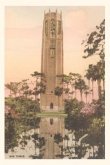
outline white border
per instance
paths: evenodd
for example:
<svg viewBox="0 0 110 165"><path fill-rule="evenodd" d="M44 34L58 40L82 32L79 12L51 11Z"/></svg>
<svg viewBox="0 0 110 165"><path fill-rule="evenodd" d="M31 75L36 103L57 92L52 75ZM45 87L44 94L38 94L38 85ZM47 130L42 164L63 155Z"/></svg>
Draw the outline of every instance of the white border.
<svg viewBox="0 0 110 165"><path fill-rule="evenodd" d="M0 28L0 140L1 138L0 143L0 161L3 157L4 155L3 151L4 153L4 18L3 20L4 16L4 7L1 3L0 6L0 25L1 23Z"/></svg>
<svg viewBox="0 0 110 165"><path fill-rule="evenodd" d="M93 162L101 165L104 164L109 164L110 156L110 84L109 86L110 78L110 32L110 4L109 0L90 0L92 1L84 0L38 0L0 0L0 108L1 106L0 113L0 159L0 163L4 165L6 164L13 165L23 163L29 165L27 164L31 164L44 163L50 165L50 164L54 164L58 163L61 164L61 163L65 165L69 163L70 164L75 164L75 163L79 165L87 164L92 164ZM106 76L106 85L105 83L106 91L106 137L106 146L105 144L106 152L106 159L104 160L80 160L82 159L76 160L25 160L5 160L4 157L4 7L6 6L105 6L106 8Z"/></svg>

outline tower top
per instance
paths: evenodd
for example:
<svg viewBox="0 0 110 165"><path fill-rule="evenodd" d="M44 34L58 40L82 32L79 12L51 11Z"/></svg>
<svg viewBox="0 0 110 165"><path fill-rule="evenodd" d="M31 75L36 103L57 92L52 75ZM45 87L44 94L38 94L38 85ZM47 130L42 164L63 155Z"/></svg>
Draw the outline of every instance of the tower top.
<svg viewBox="0 0 110 165"><path fill-rule="evenodd" d="M48 12L44 11L44 17L55 16L61 17L60 18L61 20L62 17L62 11L58 12L57 8L56 11L51 11L50 8Z"/></svg>

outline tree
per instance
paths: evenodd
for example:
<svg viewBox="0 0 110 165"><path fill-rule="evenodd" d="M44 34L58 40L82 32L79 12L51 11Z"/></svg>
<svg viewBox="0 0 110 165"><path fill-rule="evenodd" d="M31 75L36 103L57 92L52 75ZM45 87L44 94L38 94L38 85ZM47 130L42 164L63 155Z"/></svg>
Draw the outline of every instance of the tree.
<svg viewBox="0 0 110 165"><path fill-rule="evenodd" d="M33 90L33 95L35 95L35 100L37 100L37 96L41 93L44 93L46 88L44 81L43 77L44 78L45 77L43 73L40 73L36 71L35 70L33 74L30 75L35 78L35 86ZM40 88L40 89L39 90L39 88Z"/></svg>
<svg viewBox="0 0 110 165"><path fill-rule="evenodd" d="M83 92L86 88L86 85L84 80L80 78L75 82L75 88L78 89L79 89L81 98L81 102L82 100L82 96Z"/></svg>
<svg viewBox="0 0 110 165"><path fill-rule="evenodd" d="M20 82L10 82L9 84L5 84L5 87L10 90L10 96L13 96L13 94L15 98L17 94L18 93L20 85Z"/></svg>
<svg viewBox="0 0 110 165"><path fill-rule="evenodd" d="M68 100L69 98L69 94L70 88L69 88L71 77L67 75L65 75L64 73L63 78L62 80L64 85L63 84L65 95L66 93Z"/></svg>
<svg viewBox="0 0 110 165"><path fill-rule="evenodd" d="M91 75L90 64L89 67L86 71L86 73L84 77L86 77L88 81L88 86L90 89L90 85Z"/></svg>
<svg viewBox="0 0 110 165"><path fill-rule="evenodd" d="M97 76L98 90L98 95L100 100L101 96L102 92L101 94L102 90L101 85L101 79L103 82L103 90L105 90L105 89L104 85L105 87L104 83L105 85L104 81L105 83L104 78L105 71L104 66L104 62L103 61L99 61L96 66L96 72L94 73L98 74L95 76Z"/></svg>
<svg viewBox="0 0 110 165"><path fill-rule="evenodd" d="M15 145L16 147L18 143L17 140L17 135L15 125L15 121L11 114L10 113L6 115L5 118L5 152L7 153L9 149L11 149L15 147Z"/></svg>
<svg viewBox="0 0 110 165"><path fill-rule="evenodd" d="M64 141L67 141L67 145L66 146L68 147L69 136L65 134L64 139L63 137Z"/></svg>
<svg viewBox="0 0 110 165"><path fill-rule="evenodd" d="M99 148L103 148L104 144L104 139L105 141L104 134L105 131L104 126L104 118L94 118L88 130L88 134L89 134L87 141L93 148L93 152L94 151L94 147L95 145L101 147ZM103 154L104 156L104 153Z"/></svg>
<svg viewBox="0 0 110 165"><path fill-rule="evenodd" d="M20 86L20 91L19 89L21 96L22 94L22 96L27 98L27 96L32 94L31 90L30 89L27 81L29 80L27 79L25 79L21 81Z"/></svg>
<svg viewBox="0 0 110 165"><path fill-rule="evenodd" d="M84 39L82 44L84 44L85 48L84 47L84 52L86 55L82 57L87 58L93 55L98 55L100 59L100 60L97 64L92 67L92 68L94 71L92 75L94 77L95 82L97 79L98 86L98 90L99 100L101 96L101 79L103 82L103 91L104 89L104 81L105 65L105 59L104 61L105 55L105 20L103 20L99 26L96 26L96 30L90 33L90 35L89 33L87 38L85 41ZM86 77L89 78L91 77L87 77L90 75L88 74L86 74Z"/></svg>
<svg viewBox="0 0 110 165"><path fill-rule="evenodd" d="M37 155L36 150L37 146L40 150L45 144L45 138L40 136L39 134L34 132L35 133L31 136L33 139L33 140L35 147L35 157Z"/></svg>
<svg viewBox="0 0 110 165"><path fill-rule="evenodd" d="M77 73L74 73L70 72L69 75L71 79L70 80L71 85L72 89L73 92L73 88L74 86L75 94L75 99L76 97L76 89L75 84L77 80L81 78L81 75Z"/></svg>
<svg viewBox="0 0 110 165"><path fill-rule="evenodd" d="M104 53L105 41L105 20L103 20L99 26L96 26L96 30L92 32L89 34L88 33L88 37L85 41L84 39L83 42L81 43L85 45L84 52L86 55L82 57L86 58L89 57L93 55L97 55L103 60L104 60L105 52Z"/></svg>
<svg viewBox="0 0 110 165"><path fill-rule="evenodd" d="M96 77L95 73L96 69L95 71L96 68L95 65L91 64L90 64L86 72L85 78L86 77L88 79L89 83L89 88L90 86L90 79L92 83L92 101L94 98L94 81L96 81Z"/></svg>
<svg viewBox="0 0 110 165"><path fill-rule="evenodd" d="M63 138L61 134L59 133L58 133L54 135L54 141L58 144L63 141Z"/></svg>
<svg viewBox="0 0 110 165"><path fill-rule="evenodd" d="M85 86L84 92L86 99L86 104L88 101L88 94L90 93L89 88L88 86Z"/></svg>

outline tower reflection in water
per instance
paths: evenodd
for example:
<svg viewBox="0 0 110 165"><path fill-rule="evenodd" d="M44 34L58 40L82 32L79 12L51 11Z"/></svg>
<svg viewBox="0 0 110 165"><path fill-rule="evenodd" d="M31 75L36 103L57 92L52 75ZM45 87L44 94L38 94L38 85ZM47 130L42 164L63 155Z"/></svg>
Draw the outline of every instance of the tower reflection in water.
<svg viewBox="0 0 110 165"><path fill-rule="evenodd" d="M65 129L64 126L64 118L62 117L53 117L53 118L48 117L45 117L41 118L40 124L40 128L39 132L45 139L45 144L42 148L40 152L42 156L42 158L47 159L52 159L59 158L63 155L62 151L63 153L63 145L64 129Z"/></svg>

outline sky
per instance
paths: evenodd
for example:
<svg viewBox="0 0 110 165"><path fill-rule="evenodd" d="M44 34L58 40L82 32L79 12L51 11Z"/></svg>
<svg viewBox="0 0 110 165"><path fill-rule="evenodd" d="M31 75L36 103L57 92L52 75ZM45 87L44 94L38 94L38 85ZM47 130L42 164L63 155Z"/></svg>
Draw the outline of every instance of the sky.
<svg viewBox="0 0 110 165"><path fill-rule="evenodd" d="M97 56L95 56L85 59L81 58L84 56L84 47L82 44L81 46L82 40L86 39L88 34L95 30L96 25L99 25L105 17L104 12L104 7L66 7L49 7L27 6L29 7L21 6L9 7L5 7L5 84L13 81L21 81L22 79L26 79L32 77L29 75L35 71L41 72L41 59L42 37L42 31L43 25L44 11L48 12L49 10L54 11L62 12L63 26L63 34L64 34L63 38L64 60L64 73L67 74L70 72L79 73L84 75L89 64L93 63L94 65L99 60Z"/></svg>

